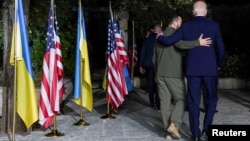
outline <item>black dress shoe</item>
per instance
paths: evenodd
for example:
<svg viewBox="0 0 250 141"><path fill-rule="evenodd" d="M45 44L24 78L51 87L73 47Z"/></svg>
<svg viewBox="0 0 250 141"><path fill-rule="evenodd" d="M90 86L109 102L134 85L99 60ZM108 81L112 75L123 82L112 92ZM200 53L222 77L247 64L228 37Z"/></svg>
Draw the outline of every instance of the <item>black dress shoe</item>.
<svg viewBox="0 0 250 141"><path fill-rule="evenodd" d="M202 134L200 138L201 141L208 141L208 138L207 133L203 128L202 133Z"/></svg>

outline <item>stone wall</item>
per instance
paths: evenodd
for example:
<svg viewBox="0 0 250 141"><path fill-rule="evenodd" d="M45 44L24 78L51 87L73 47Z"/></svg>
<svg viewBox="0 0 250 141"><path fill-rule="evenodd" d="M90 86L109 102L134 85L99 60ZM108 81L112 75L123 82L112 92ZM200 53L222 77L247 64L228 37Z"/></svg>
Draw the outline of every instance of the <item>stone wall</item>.
<svg viewBox="0 0 250 141"><path fill-rule="evenodd" d="M240 79L234 78L219 78L218 87L220 89L250 89L250 81L248 81Z"/></svg>

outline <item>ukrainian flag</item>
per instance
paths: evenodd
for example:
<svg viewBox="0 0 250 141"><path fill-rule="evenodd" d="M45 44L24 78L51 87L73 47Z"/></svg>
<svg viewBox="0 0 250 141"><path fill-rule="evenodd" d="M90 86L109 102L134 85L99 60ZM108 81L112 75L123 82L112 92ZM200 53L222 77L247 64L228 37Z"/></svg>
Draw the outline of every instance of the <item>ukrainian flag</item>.
<svg viewBox="0 0 250 141"><path fill-rule="evenodd" d="M74 102L79 105L84 107L90 111L92 111L93 107L93 103L92 86L90 72L89 61L87 44L86 37L85 28L85 24L83 10L81 4L82 3L79 3L78 16L77 35L77 41L76 52L75 65L74 94Z"/></svg>
<svg viewBox="0 0 250 141"><path fill-rule="evenodd" d="M13 27L12 40L11 52L10 57L10 64L14 66L15 57L16 55L16 86L17 104L16 106L18 115L19 115L24 122L27 128L29 128L32 124L38 120L38 107L37 103L35 87L34 82L32 76L33 75L31 58L29 49L27 32L24 17L22 4L22 0L16 0L15 13L15 19Z"/></svg>

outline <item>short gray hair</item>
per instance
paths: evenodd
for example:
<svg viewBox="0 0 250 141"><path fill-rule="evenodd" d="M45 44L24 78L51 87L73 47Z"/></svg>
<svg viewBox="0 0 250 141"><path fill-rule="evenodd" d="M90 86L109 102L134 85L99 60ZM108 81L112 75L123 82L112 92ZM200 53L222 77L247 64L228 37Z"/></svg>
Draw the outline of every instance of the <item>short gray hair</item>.
<svg viewBox="0 0 250 141"><path fill-rule="evenodd" d="M195 6L194 8L193 6L193 11L196 12L207 10L207 7L205 6Z"/></svg>

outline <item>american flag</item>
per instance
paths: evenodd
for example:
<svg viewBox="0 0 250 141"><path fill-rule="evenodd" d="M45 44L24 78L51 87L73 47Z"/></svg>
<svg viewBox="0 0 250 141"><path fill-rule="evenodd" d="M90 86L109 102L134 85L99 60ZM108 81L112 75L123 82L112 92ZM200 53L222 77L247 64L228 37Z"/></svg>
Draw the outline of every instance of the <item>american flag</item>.
<svg viewBox="0 0 250 141"><path fill-rule="evenodd" d="M126 52L122 37L121 36L118 22L115 18L114 20L112 12L110 9L110 15L108 27L108 47L107 51L108 65L108 76L107 89L108 101L114 109L116 109L121 105L124 100L124 97L128 92L124 75L122 68L128 64L128 59L127 52Z"/></svg>
<svg viewBox="0 0 250 141"><path fill-rule="evenodd" d="M45 50L43 64L42 77L41 88L39 114L39 122L43 127L47 128L51 125L52 121L53 123L54 115L60 113L60 100L64 94L63 75L64 77L62 61L61 46L60 39L58 35L58 25L55 7L53 11L51 6L49 13L47 33Z"/></svg>

